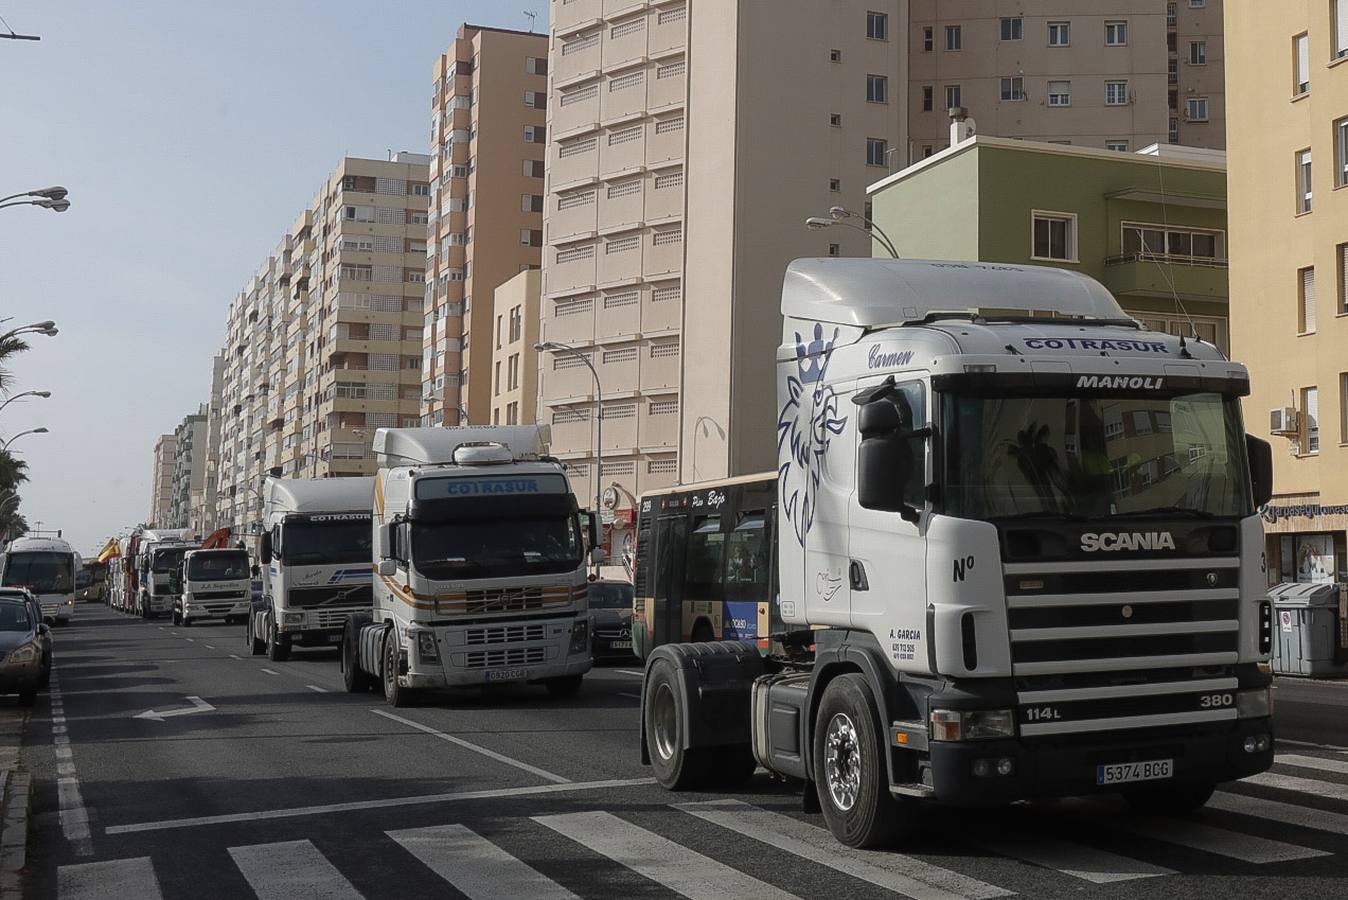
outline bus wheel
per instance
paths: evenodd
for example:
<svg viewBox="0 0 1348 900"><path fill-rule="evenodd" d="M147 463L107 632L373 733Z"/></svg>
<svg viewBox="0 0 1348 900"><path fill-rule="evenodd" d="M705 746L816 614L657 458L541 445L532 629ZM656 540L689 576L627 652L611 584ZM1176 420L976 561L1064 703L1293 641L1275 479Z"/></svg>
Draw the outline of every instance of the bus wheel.
<svg viewBox="0 0 1348 900"><path fill-rule="evenodd" d="M822 812L830 830L838 841L853 848L874 848L891 844L901 836L906 826L911 827L914 810L906 808L889 794L885 747L875 714L875 700L863 675L848 672L833 679L825 689L815 722L814 737L814 777L819 789Z"/></svg>
<svg viewBox="0 0 1348 900"><path fill-rule="evenodd" d="M403 708L411 705L415 695L411 689L401 686L398 681L398 640L395 632L391 629L387 634L384 642L383 677L383 684L386 701L395 708Z"/></svg>
<svg viewBox="0 0 1348 900"><path fill-rule="evenodd" d="M675 670L668 661L657 659L652 665L647 679L643 704L643 724L653 771L658 782L668 790L689 790L699 788L707 781L708 755L702 748L686 748L684 744L683 721L685 712L681 706Z"/></svg>

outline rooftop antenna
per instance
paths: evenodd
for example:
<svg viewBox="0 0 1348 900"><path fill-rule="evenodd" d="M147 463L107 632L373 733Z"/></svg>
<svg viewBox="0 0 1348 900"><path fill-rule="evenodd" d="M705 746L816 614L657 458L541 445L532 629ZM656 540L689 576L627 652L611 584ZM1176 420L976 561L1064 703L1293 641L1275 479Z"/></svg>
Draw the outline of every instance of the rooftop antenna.
<svg viewBox="0 0 1348 900"><path fill-rule="evenodd" d="M522 12L530 21L530 26L529 30L531 34L535 32L536 24L537 12L526 10Z"/></svg>
<svg viewBox="0 0 1348 900"><path fill-rule="evenodd" d="M1201 341L1192 318L1179 297L1167 265L1152 255L1152 259L1158 268L1170 289L1177 309L1186 319L1192 339ZM1158 141L1156 156L1156 165L1163 223L1163 234L1167 235L1163 240L1168 240L1168 210L1164 179L1164 166L1161 159L1161 148ZM1180 334L1180 354L1182 358L1192 358L1186 345L1185 335ZM1142 247L1144 254L1148 250L1145 237L1142 238ZM1164 246L1159 249L1162 254L1168 254L1168 247Z"/></svg>

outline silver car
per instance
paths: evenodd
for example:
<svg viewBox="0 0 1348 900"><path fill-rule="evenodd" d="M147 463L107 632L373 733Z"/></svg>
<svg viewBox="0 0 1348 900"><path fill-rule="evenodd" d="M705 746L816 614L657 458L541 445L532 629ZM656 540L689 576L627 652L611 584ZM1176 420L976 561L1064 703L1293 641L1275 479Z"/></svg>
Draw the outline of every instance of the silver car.
<svg viewBox="0 0 1348 900"><path fill-rule="evenodd" d="M29 604L20 598L0 597L0 693L17 693L21 706L32 706L43 675L42 628L47 627L32 614Z"/></svg>
<svg viewBox="0 0 1348 900"><path fill-rule="evenodd" d="M44 622L39 602L26 588L16 587L0 587L0 601L9 598L20 599L26 602L34 621L38 622L39 645L42 653L42 666L40 686L45 688L49 683L53 660L53 642L50 627Z"/></svg>

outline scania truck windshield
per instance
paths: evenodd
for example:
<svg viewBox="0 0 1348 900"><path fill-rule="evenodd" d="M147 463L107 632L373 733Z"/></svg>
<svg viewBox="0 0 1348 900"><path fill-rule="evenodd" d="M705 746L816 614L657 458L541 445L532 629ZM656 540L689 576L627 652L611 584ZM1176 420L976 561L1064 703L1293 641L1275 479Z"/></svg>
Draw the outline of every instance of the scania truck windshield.
<svg viewBox="0 0 1348 900"><path fill-rule="evenodd" d="M960 518L981 519L1052 517L1095 520L1113 517L1166 516L1240 518L1251 514L1244 434L1237 400L1214 393L1197 393L1174 396L947 396L945 413L946 474L945 511Z"/></svg>

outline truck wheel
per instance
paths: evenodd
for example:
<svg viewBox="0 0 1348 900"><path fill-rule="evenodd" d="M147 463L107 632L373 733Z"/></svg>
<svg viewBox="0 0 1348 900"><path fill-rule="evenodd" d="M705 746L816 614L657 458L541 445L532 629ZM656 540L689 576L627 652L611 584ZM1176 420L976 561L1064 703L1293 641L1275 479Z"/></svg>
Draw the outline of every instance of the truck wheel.
<svg viewBox="0 0 1348 900"><path fill-rule="evenodd" d="M563 699L575 696L582 686L582 675L576 675L549 679L544 683L550 697L556 699Z"/></svg>
<svg viewBox="0 0 1348 900"><path fill-rule="evenodd" d="M359 638L359 631L348 626L344 628L340 667L342 672L344 687L348 693L366 693L373 687L373 679L360 668L357 649Z"/></svg>
<svg viewBox="0 0 1348 900"><path fill-rule="evenodd" d="M265 649L268 660L276 662L285 662L289 657L291 648L289 642L277 632L274 624L269 622Z"/></svg>
<svg viewBox="0 0 1348 900"><path fill-rule="evenodd" d="M643 726L656 780L665 788L671 790L691 790L702 786L706 783L709 759L705 748L686 748L684 744L683 721L685 711L681 707L679 692L674 667L665 660L655 660L647 679L643 704Z"/></svg>
<svg viewBox="0 0 1348 900"><path fill-rule="evenodd" d="M386 701L395 708L403 708L411 705L415 695L411 689L401 686L398 682L398 644L396 634L390 630L386 636L384 643L383 664L382 671L384 692Z"/></svg>
<svg viewBox="0 0 1348 900"><path fill-rule="evenodd" d="M1129 791L1124 794L1124 798L1133 812L1146 815L1160 814L1169 815L1181 815L1194 812L1206 804L1215 791L1215 785L1187 785L1180 787L1171 786L1164 789L1150 788Z"/></svg>
<svg viewBox="0 0 1348 900"><path fill-rule="evenodd" d="M246 641L250 647L251 655L255 656L259 656L266 652L266 644L265 640L258 638L255 633L255 623L251 617L247 620Z"/></svg>
<svg viewBox="0 0 1348 900"><path fill-rule="evenodd" d="M814 777L819 789L822 812L831 832L838 841L853 848L875 848L893 843L912 823L911 810L906 810L889 794L884 742L877 722L875 701L865 677L855 672L838 676L828 684L821 700L814 728Z"/></svg>

